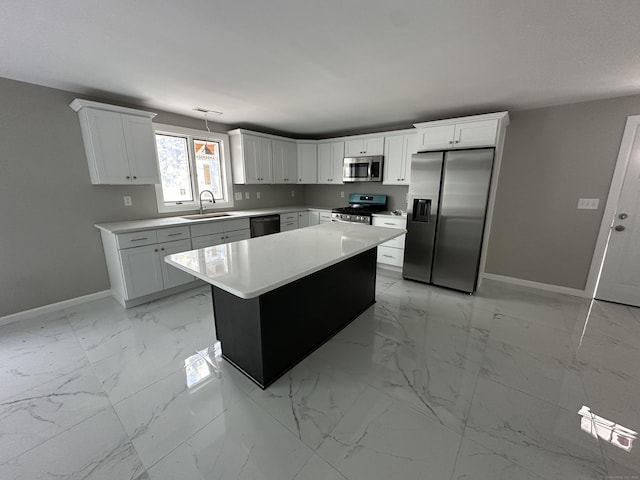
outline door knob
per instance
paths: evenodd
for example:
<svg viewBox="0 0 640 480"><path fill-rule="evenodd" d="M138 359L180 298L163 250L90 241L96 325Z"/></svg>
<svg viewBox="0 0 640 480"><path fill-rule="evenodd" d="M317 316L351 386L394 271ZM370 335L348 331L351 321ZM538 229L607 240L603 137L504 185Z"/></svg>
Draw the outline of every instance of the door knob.
<svg viewBox="0 0 640 480"><path fill-rule="evenodd" d="M625 227L622 225L616 225L614 228L616 231L621 232L625 230Z"/></svg>
<svg viewBox="0 0 640 480"><path fill-rule="evenodd" d="M629 216L625 213L620 213L618 216L619 219L623 219L623 220L627 218Z"/></svg>

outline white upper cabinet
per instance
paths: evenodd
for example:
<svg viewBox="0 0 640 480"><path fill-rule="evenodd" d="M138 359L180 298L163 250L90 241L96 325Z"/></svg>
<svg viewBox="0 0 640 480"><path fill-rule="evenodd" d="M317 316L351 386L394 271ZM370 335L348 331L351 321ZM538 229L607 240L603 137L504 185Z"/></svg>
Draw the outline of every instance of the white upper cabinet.
<svg viewBox="0 0 640 480"><path fill-rule="evenodd" d="M272 140L273 178L274 183L297 183L297 147L296 143L289 141L276 140Z"/></svg>
<svg viewBox="0 0 640 480"><path fill-rule="evenodd" d="M445 120L415 124L418 136L418 151L467 148L495 146L500 128L504 128L508 122L508 112L497 112L499 113L457 118Z"/></svg>
<svg viewBox="0 0 640 480"><path fill-rule="evenodd" d="M342 184L344 156L344 142L328 142L318 144L318 184Z"/></svg>
<svg viewBox="0 0 640 480"><path fill-rule="evenodd" d="M317 183L318 166L317 157L317 142L297 142L297 183L304 184L313 184Z"/></svg>
<svg viewBox="0 0 640 480"><path fill-rule="evenodd" d="M268 138L243 132L238 129L229 132L233 177L234 184L250 184L273 183L272 140Z"/></svg>
<svg viewBox="0 0 640 480"><path fill-rule="evenodd" d="M345 157L371 156L374 155L383 155L384 149L384 137L359 137L345 141L344 154Z"/></svg>
<svg viewBox="0 0 640 480"><path fill-rule="evenodd" d="M417 135L414 133L411 134L390 136L385 138L384 167L383 184L390 185L408 185L410 180L411 160L411 156L417 152Z"/></svg>
<svg viewBox="0 0 640 480"><path fill-rule="evenodd" d="M75 99L69 106L78 113L92 184L156 184L160 182L159 177L157 157L152 119L157 114L148 112L83 100Z"/></svg>

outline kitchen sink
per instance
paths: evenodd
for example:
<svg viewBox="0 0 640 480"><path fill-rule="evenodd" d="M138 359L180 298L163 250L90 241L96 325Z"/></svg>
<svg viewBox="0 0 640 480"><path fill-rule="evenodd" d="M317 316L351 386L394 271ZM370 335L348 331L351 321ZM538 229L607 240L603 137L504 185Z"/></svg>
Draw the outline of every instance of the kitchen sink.
<svg viewBox="0 0 640 480"><path fill-rule="evenodd" d="M225 217L230 216L230 214L224 213L204 213L202 214L195 214L183 216L181 218L189 220L196 220L210 218Z"/></svg>

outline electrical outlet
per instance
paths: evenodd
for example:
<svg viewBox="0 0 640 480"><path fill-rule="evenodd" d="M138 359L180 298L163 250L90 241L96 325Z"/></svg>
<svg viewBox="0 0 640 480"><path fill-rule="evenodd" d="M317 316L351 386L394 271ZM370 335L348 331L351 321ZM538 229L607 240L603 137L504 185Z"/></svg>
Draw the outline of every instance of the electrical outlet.
<svg viewBox="0 0 640 480"><path fill-rule="evenodd" d="M126 206L132 206L132 197L130 196L124 196L123 198L125 207Z"/></svg>
<svg viewBox="0 0 640 480"><path fill-rule="evenodd" d="M235 195L235 200L241 200L243 199L242 192L235 192L234 197Z"/></svg>
<svg viewBox="0 0 640 480"><path fill-rule="evenodd" d="M245 199L250 199L250 192L245 192ZM258 197L259 199L259 194Z"/></svg>
<svg viewBox="0 0 640 480"><path fill-rule="evenodd" d="M295 191L293 190L291 190L291 197L295 197Z"/></svg>
<svg viewBox="0 0 640 480"><path fill-rule="evenodd" d="M261 192L256 192L256 198L259 199L261 198ZM248 196L248 193L247 194Z"/></svg>
<svg viewBox="0 0 640 480"><path fill-rule="evenodd" d="M344 198L345 194L344 196L345 192L343 191L341 191L340 194L341 198Z"/></svg>
<svg viewBox="0 0 640 480"><path fill-rule="evenodd" d="M581 209L596 210L598 209L599 202L599 198L580 198L578 202L577 209Z"/></svg>

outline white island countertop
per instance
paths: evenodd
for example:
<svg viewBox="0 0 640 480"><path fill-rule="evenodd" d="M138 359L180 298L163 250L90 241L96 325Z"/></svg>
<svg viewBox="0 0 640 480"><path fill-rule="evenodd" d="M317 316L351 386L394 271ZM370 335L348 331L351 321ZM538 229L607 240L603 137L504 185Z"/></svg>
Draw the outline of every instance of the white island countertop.
<svg viewBox="0 0 640 480"><path fill-rule="evenodd" d="M194 276L241 298L253 298L364 252L380 244L406 233L404 229L377 227L366 225L333 222L265 236L175 254L165 257L166 262Z"/></svg>

